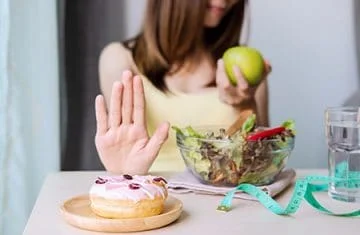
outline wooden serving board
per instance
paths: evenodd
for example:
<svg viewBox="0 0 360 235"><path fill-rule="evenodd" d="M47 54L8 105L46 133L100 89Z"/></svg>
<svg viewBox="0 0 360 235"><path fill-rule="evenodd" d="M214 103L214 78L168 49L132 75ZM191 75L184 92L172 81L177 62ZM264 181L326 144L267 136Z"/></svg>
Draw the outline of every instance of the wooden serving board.
<svg viewBox="0 0 360 235"><path fill-rule="evenodd" d="M169 196L166 201L164 207L164 211L159 215L144 218L124 219L109 219L97 216L91 209L90 204L90 200L88 195L81 195L69 199L64 202L60 208L61 213L67 223L82 229L101 232L132 232L149 230L162 227L167 225L178 219L182 211L182 202L173 196Z"/></svg>

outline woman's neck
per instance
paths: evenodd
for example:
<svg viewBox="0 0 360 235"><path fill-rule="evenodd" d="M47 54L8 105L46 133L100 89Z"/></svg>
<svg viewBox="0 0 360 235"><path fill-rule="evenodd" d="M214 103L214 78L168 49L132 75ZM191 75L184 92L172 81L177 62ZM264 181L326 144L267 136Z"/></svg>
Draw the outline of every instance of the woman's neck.
<svg viewBox="0 0 360 235"><path fill-rule="evenodd" d="M214 62L209 54L202 53L201 55L192 58L195 59L190 59L179 69L175 72L165 76L165 83L170 91L178 91L186 93L199 93L204 91L210 87L215 87L215 72L216 68Z"/></svg>

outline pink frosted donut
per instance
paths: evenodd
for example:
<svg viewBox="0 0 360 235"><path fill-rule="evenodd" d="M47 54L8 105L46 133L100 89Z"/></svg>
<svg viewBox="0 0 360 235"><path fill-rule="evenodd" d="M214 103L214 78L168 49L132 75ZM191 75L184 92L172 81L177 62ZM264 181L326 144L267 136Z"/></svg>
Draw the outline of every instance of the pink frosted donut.
<svg viewBox="0 0 360 235"><path fill-rule="evenodd" d="M112 176L102 176L97 178L89 191L91 203L91 207L94 213L102 217L111 218L135 218L146 217L160 214L163 210L164 204L168 194L167 189L167 183L164 178L150 175L143 176L135 175L133 176L125 174L126 175Z"/></svg>

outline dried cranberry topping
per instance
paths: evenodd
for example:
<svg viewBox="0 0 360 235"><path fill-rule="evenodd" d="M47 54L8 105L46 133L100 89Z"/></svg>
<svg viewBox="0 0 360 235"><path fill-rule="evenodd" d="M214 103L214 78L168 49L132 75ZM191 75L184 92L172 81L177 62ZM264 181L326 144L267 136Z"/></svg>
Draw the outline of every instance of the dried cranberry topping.
<svg viewBox="0 0 360 235"><path fill-rule="evenodd" d="M124 174L123 177L128 180L132 180L134 178L132 176L128 174Z"/></svg>
<svg viewBox="0 0 360 235"><path fill-rule="evenodd" d="M155 182L159 182L162 181L167 184L167 182L164 178L160 177L157 177L153 179Z"/></svg>
<svg viewBox="0 0 360 235"><path fill-rule="evenodd" d="M108 181L107 180L100 177L98 177L98 179L94 182L97 184L104 184Z"/></svg>
<svg viewBox="0 0 360 235"><path fill-rule="evenodd" d="M129 183L129 188L133 190L139 189L140 187L140 185L136 183L131 183L130 185Z"/></svg>

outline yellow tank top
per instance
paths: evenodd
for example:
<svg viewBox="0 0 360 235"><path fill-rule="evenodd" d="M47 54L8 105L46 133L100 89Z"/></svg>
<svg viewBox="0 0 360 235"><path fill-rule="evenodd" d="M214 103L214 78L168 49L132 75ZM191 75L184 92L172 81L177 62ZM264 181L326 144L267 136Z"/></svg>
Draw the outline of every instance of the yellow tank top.
<svg viewBox="0 0 360 235"><path fill-rule="evenodd" d="M226 127L236 120L237 113L232 107L221 102L218 97L218 92L216 88L207 91L200 94L188 94L180 92L172 91L172 94L168 93L164 93L156 88L152 84L147 78L143 76L143 81L145 94L147 122L149 133L151 135L159 124L165 121L169 122L171 126L184 127L188 125L195 126L214 125ZM185 169L185 166L180 153L176 145L175 132L174 130L170 129L168 140L164 144L158 156L150 170L153 171L181 171Z"/></svg>

